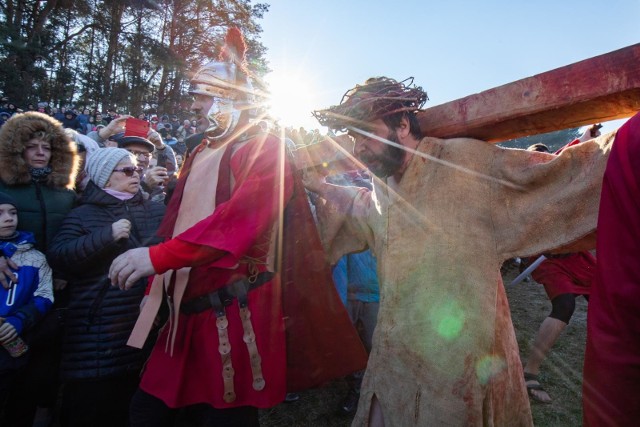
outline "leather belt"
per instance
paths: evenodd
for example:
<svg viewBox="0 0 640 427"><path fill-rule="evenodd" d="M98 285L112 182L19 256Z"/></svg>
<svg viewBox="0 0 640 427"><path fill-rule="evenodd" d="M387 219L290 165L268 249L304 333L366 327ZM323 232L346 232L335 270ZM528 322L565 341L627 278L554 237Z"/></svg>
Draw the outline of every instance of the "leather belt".
<svg viewBox="0 0 640 427"><path fill-rule="evenodd" d="M180 310L186 314L194 314L210 309L214 310L216 317L216 325L218 333L218 350L221 357L223 386L223 400L228 403L236 401L234 382L235 371L232 364L231 349L228 333L229 324L225 308L232 303L235 297L238 301L240 315L243 331L243 339L249 355L253 382L252 386L254 390L259 391L264 390L265 382L261 366L261 357L258 351L255 334L251 321L251 314L248 307L248 292L272 280L274 273L270 272L262 272L253 277L242 279L227 285L220 289L181 304Z"/></svg>
<svg viewBox="0 0 640 427"><path fill-rule="evenodd" d="M234 298L239 298L239 305L246 305L246 301L242 301L242 294L246 295L250 291L257 288L273 279L275 273L266 271L259 273L252 282L250 278L245 278L226 285L224 287L212 292L192 299L181 304L180 311L185 314L195 314L213 308L216 310L216 314L223 314L218 311L232 304ZM237 289L245 289L245 292L238 292ZM218 300L222 306L220 308Z"/></svg>

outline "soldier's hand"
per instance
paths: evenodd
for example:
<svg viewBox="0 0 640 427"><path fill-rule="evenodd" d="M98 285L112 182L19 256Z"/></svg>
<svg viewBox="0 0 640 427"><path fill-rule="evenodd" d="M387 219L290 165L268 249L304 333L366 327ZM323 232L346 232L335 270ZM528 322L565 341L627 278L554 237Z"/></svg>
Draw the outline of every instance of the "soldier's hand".
<svg viewBox="0 0 640 427"><path fill-rule="evenodd" d="M123 290L128 290L140 279L156 273L149 255L149 249L145 247L141 248L132 249L118 256L112 263L109 272L109 277L113 286L117 286Z"/></svg>

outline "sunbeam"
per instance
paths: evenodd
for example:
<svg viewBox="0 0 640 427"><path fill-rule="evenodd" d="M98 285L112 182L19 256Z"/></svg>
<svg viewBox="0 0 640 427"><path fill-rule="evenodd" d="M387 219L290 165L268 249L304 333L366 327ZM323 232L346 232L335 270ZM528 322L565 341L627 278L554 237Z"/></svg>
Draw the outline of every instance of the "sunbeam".
<svg viewBox="0 0 640 427"><path fill-rule="evenodd" d="M319 104L316 100L316 95L317 91L311 79L307 75L291 72L284 74L278 74L272 73L264 79L268 83L270 95L268 102L270 115L279 120L282 125L296 127L311 122L311 111Z"/></svg>
<svg viewBox="0 0 640 427"><path fill-rule="evenodd" d="M373 183L376 188L380 188L382 192L387 195L391 194L393 197L404 201L404 198L400 195L382 179L372 174ZM326 137L336 149L347 157L359 167L357 168L367 169L365 165L354 156L353 153L346 150L334 139L330 137ZM406 203L407 206L414 218L419 218L421 222L427 226L433 226L433 223L421 212L414 208L411 203ZM305 152L302 148L303 156ZM310 173L308 170L304 173ZM311 165L311 162L307 163Z"/></svg>
<svg viewBox="0 0 640 427"><path fill-rule="evenodd" d="M490 181L493 181L508 187L519 190L523 188L513 183L487 175L469 169L438 158L422 152L412 149L378 136L372 133L359 128L348 126L347 128L352 131L356 132L367 137L404 150L410 153L451 168L476 177Z"/></svg>

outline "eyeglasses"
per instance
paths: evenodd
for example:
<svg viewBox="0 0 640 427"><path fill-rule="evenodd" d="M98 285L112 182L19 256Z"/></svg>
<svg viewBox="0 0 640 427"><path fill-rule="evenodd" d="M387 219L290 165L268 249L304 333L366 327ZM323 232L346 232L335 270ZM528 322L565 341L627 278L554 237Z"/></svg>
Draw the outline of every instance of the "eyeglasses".
<svg viewBox="0 0 640 427"><path fill-rule="evenodd" d="M120 172L124 173L127 177L132 177L135 171L138 175L142 175L143 168L139 167L124 167L120 169L114 169L113 172Z"/></svg>
<svg viewBox="0 0 640 427"><path fill-rule="evenodd" d="M133 150L126 150L128 151L135 156L138 157L142 156L146 158L150 158L152 155L152 153L148 152L139 151Z"/></svg>

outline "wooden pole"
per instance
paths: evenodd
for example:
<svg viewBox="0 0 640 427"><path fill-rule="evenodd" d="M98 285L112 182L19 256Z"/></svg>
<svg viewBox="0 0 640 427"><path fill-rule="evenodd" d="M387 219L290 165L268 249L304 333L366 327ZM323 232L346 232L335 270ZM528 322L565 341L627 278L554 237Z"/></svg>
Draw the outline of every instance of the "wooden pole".
<svg viewBox="0 0 640 427"><path fill-rule="evenodd" d="M640 111L640 43L619 50L585 60L443 104L426 109L418 115L423 135L442 138L469 137L495 142L628 117ZM331 143L326 140L314 145L302 148L303 152L296 153L296 164L299 169L314 166L323 166L329 173L355 167L354 163ZM348 150L348 141L340 141L342 147Z"/></svg>
<svg viewBox="0 0 640 427"><path fill-rule="evenodd" d="M640 110L640 43L619 50L595 57L443 104L429 108L418 115L424 135L443 138L470 137L496 142L514 138L581 126L600 122L628 117Z"/></svg>

